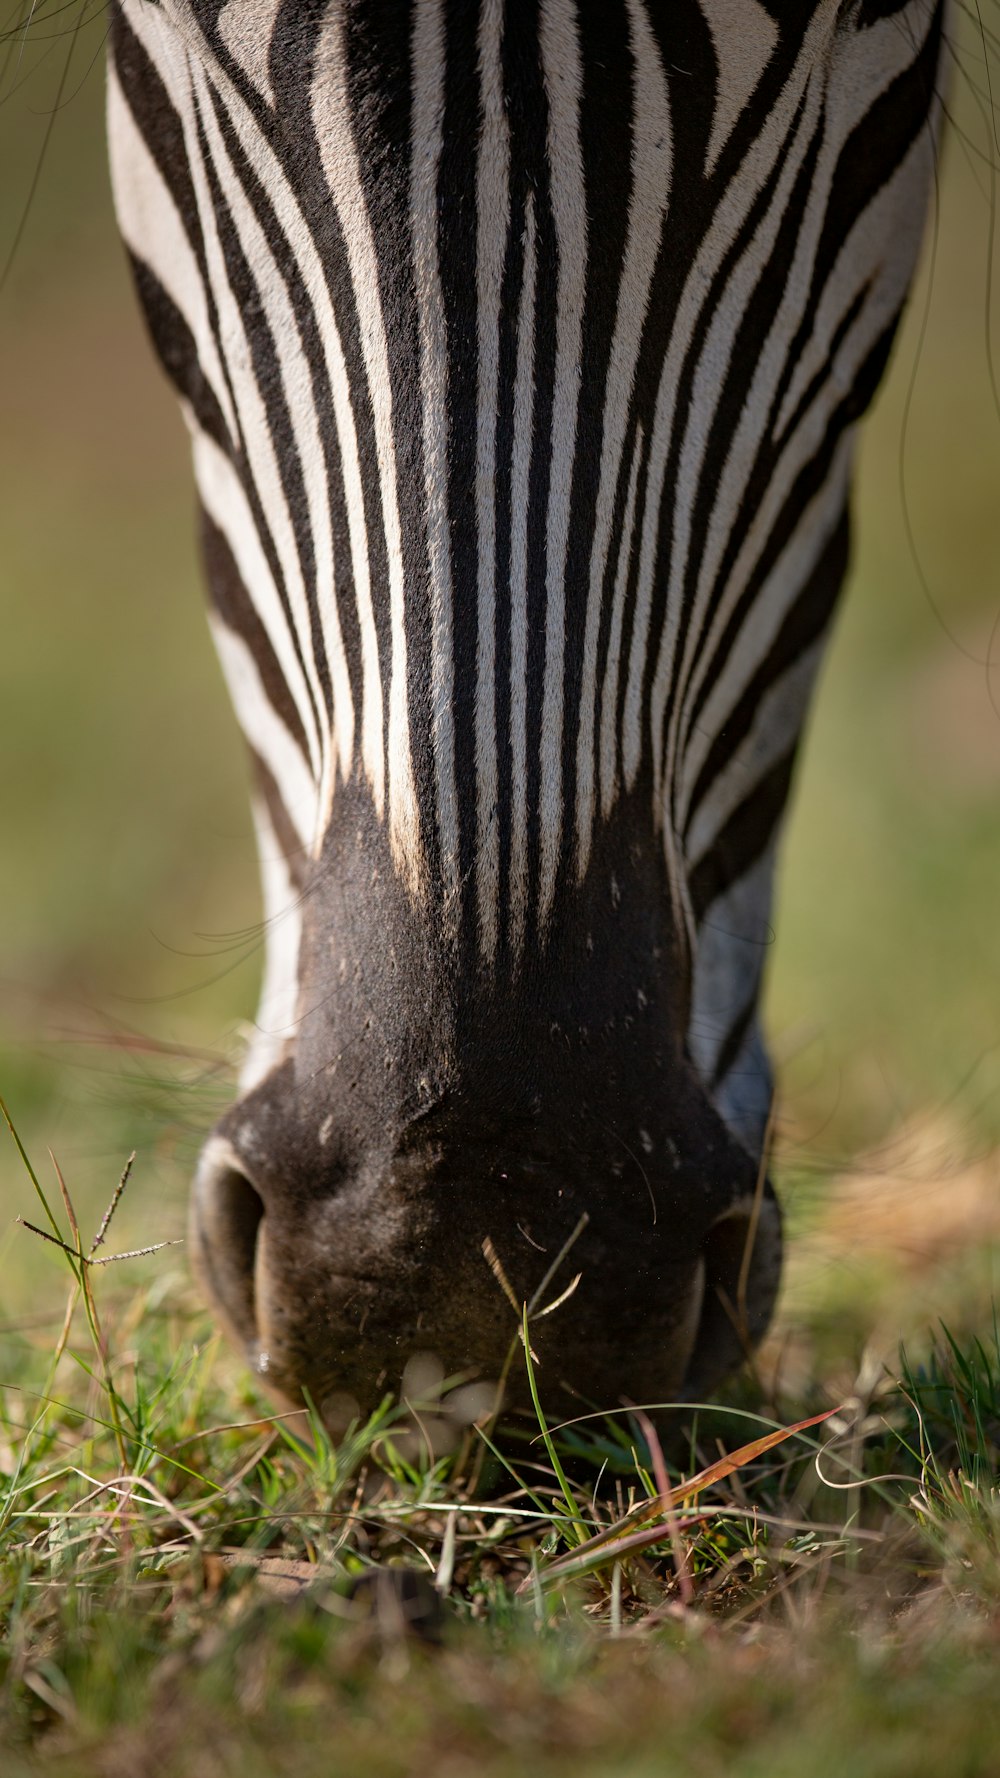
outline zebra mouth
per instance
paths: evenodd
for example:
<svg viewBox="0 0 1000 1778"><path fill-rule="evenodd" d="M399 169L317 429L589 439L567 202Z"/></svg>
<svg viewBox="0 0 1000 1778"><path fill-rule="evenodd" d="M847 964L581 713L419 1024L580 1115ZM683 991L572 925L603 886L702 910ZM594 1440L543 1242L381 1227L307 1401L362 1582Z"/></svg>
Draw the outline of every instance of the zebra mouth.
<svg viewBox="0 0 1000 1778"><path fill-rule="evenodd" d="M448 1309L433 1306L442 1279L426 1280L428 1312L422 1337L399 1290L400 1270L407 1276L406 1253L396 1253L377 1278L367 1262L352 1270L323 1266L321 1280L303 1254L301 1301L277 1255L263 1199L228 1139L215 1135L205 1147L195 1180L191 1214L192 1259L196 1274L228 1330L263 1383L281 1395L298 1400L303 1383L317 1397L346 1385L359 1400L374 1387L392 1386L387 1365L400 1374L411 1334L417 1347L434 1342L433 1329ZM665 1319L652 1308L649 1328L634 1329L643 1357L615 1325L619 1314L629 1312L627 1296L607 1277L590 1314L592 1323L574 1364L578 1388L586 1388L593 1367L609 1406L631 1395L640 1382L669 1402L702 1400L750 1355L768 1325L780 1279L782 1239L779 1208L769 1185L740 1199L710 1225L687 1268L650 1279L652 1300L660 1295ZM487 1327L492 1298L482 1301L467 1294L443 1341L442 1352L467 1341L455 1362L459 1371L470 1361L496 1374L497 1332ZM602 1370L593 1353L600 1332L605 1346L618 1357ZM539 1329L543 1341L555 1329Z"/></svg>

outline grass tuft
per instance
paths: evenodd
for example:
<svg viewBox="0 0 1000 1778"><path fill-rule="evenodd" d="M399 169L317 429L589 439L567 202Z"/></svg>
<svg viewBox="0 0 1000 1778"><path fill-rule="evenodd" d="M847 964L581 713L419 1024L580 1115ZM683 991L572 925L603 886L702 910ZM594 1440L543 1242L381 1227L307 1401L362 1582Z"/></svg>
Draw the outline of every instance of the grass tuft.
<svg viewBox="0 0 1000 1778"><path fill-rule="evenodd" d="M821 1377L794 1403L775 1380L768 1403L735 1391L724 1405L699 1409L683 1452L664 1451L652 1421L638 1409L561 1425L546 1407L529 1340L534 1305L521 1305L520 1338L538 1429L516 1456L485 1427L443 1457L425 1435L441 1399L386 1400L334 1437L312 1405L280 1414L226 1354L161 1247L99 1270L58 1165L64 1222L46 1205L46 1245L70 1271L68 1308L54 1348L26 1339L0 1387L0 1737L4 1775L51 1769L101 1778L125 1773L318 1773L328 1769L321 1721L335 1722L343 1770L464 1772L483 1759L512 1774L529 1743L538 1773L685 1771L672 1749L697 1746L704 1771L833 1773L826 1739L853 1736L852 1773L927 1772L944 1751L938 1731L910 1734L934 1688L962 1759L950 1769L977 1772L987 1722L1000 1729L1000 1711L984 1677L1000 1622L1000 1333L971 1338L942 1326L919 1357L902 1356L839 1407L823 1400ZM912 1722L875 1711L883 1688L911 1698ZM46 1203L34 1169L18 1142L30 1190ZM106 1236L127 1171L98 1230ZM810 1729L795 1727L808 1692Z"/></svg>

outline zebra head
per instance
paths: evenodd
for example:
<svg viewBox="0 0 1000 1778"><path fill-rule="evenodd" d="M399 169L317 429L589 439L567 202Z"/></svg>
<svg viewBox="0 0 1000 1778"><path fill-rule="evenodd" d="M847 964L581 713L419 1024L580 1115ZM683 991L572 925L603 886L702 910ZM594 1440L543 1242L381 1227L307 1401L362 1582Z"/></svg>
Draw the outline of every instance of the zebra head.
<svg viewBox="0 0 1000 1778"><path fill-rule="evenodd" d="M534 1337L544 1376L599 1405L709 1389L766 1328L780 1275L780 1217L761 1163L772 1086L757 1023L775 848L806 704L846 558L853 431L879 380L913 271L933 164L942 17L934 0L116 0L108 108L116 204L148 323L192 434L215 637L252 758L266 910L267 964L257 1030L237 1101L206 1144L193 1195L196 1266L224 1319L278 1389L371 1404L417 1350L432 1350L450 1372L498 1376L514 1324L483 1247L517 1302L579 1284Z"/></svg>

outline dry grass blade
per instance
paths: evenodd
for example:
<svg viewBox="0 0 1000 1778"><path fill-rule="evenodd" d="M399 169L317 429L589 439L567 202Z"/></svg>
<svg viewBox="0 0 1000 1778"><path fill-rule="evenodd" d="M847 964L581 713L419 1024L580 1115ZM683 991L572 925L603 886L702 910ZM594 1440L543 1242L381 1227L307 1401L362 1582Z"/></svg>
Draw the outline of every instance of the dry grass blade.
<svg viewBox="0 0 1000 1778"><path fill-rule="evenodd" d="M56 1176L73 1239L73 1245L79 1254L81 1246L81 1236L73 1202L59 1164L50 1147L48 1152Z"/></svg>
<svg viewBox="0 0 1000 1778"><path fill-rule="evenodd" d="M674 1500L691 1498L786 1440L828 1420L844 1409L844 1403L838 1405L752 1440L703 1469L687 1481L679 1482L672 1489Z"/></svg>
<svg viewBox="0 0 1000 1778"><path fill-rule="evenodd" d="M30 1159L4 1100L0 1096L0 1113L5 1121L32 1186L44 1210L48 1223L56 1238L59 1239L59 1227Z"/></svg>
<svg viewBox="0 0 1000 1778"><path fill-rule="evenodd" d="M33 1223L28 1219L19 1215L14 1219L16 1225L23 1227L43 1240L59 1248L73 1260L78 1261L80 1256L77 1249L64 1241L61 1236L52 1234Z"/></svg>
<svg viewBox="0 0 1000 1778"><path fill-rule="evenodd" d="M533 1319L541 1319L548 1316L564 1305L575 1293L583 1275L580 1271L573 1278L560 1295L543 1307L534 1312Z"/></svg>
<svg viewBox="0 0 1000 1778"><path fill-rule="evenodd" d="M659 1498L663 1501L663 1516L669 1532L677 1581L682 1603L686 1608L694 1602L694 1590L685 1549L681 1539L673 1495L660 1442L654 1426L645 1413L638 1411L636 1416L650 1451Z"/></svg>
<svg viewBox="0 0 1000 1778"><path fill-rule="evenodd" d="M86 1260L87 1264L92 1267L106 1266L125 1260L151 1256L167 1248L185 1244L183 1238L178 1237L138 1248Z"/></svg>
<svg viewBox="0 0 1000 1778"><path fill-rule="evenodd" d="M58 1247L76 1262L81 1262L86 1267L96 1267L109 1265L125 1260L151 1256L166 1248L185 1244L182 1238L176 1238L134 1249L95 1258L81 1253L79 1249L18 1215L14 1222L40 1238Z"/></svg>
<svg viewBox="0 0 1000 1778"><path fill-rule="evenodd" d="M103 1243L109 1227L128 1182L137 1152L133 1150L126 1161L119 1180L96 1233L90 1249L91 1258Z"/></svg>
<svg viewBox="0 0 1000 1778"><path fill-rule="evenodd" d="M610 1563L617 1563L624 1556L661 1545L666 1535L673 1540L669 1526L661 1523L606 1542L601 1539L595 1539L537 1571L541 1585L578 1578ZM679 1518L675 1513L673 1524L679 1542L680 1533L702 1526L711 1521L714 1515L710 1508ZM682 1603L689 1607L694 1601L693 1588L685 1565L683 1571L687 1576L687 1596L682 1590ZM517 1588L517 1595L524 1595L534 1583L535 1575L524 1578ZM678 1569L678 1585L680 1590L680 1569Z"/></svg>
<svg viewBox="0 0 1000 1778"><path fill-rule="evenodd" d="M549 1266L527 1305L528 1317L534 1317L551 1283L558 1273L564 1261L589 1224L589 1214L584 1212ZM579 1274L565 1293L543 1313L548 1313L575 1290Z"/></svg>
<svg viewBox="0 0 1000 1778"><path fill-rule="evenodd" d="M678 1531L705 1518L704 1514L682 1521L676 1519L675 1507L678 1501L690 1499L787 1439L829 1419L841 1409L834 1407L748 1442L692 1476L664 1489L658 1476L659 1494L635 1506L630 1512L578 1546L577 1550L539 1570L542 1583L568 1577L617 1558L628 1549L641 1546L624 1540L651 1518L660 1517L668 1520L668 1514L674 1512ZM651 1532L640 1533L641 1545L663 1540L664 1527L658 1526ZM519 1591L524 1591L527 1583L523 1583Z"/></svg>
<svg viewBox="0 0 1000 1778"><path fill-rule="evenodd" d="M487 1236L482 1243L482 1252L496 1280L516 1315L520 1318L521 1306L508 1279L491 1238Z"/></svg>
<svg viewBox="0 0 1000 1778"><path fill-rule="evenodd" d="M529 1321L541 1319L555 1312L573 1296L582 1278L582 1272L575 1275L565 1289L552 1301L539 1308L548 1289L569 1253L589 1223L589 1214L584 1212L548 1267L543 1277L525 1306L519 1302L490 1236L484 1239L481 1250L506 1299L514 1310L517 1318L517 1328L506 1356L499 1378L494 1413L488 1425L494 1425L501 1412L508 1379L519 1341L523 1344L530 1363L539 1363L538 1356L528 1342L526 1330Z"/></svg>

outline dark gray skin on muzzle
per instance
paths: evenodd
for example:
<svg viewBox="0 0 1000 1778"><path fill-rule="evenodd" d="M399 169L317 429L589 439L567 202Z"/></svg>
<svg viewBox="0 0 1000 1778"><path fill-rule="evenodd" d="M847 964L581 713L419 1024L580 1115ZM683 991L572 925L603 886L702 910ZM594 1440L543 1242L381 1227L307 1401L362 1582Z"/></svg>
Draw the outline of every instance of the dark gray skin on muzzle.
<svg viewBox="0 0 1000 1778"><path fill-rule="evenodd" d="M660 847L626 802L607 828L586 879L553 923L553 940L506 980L445 944L398 884L383 833L364 796L342 793L305 906L301 1010L289 1059L224 1117L206 1151L195 1186L191 1226L195 1263L206 1290L265 1380L284 1394L373 1407L418 1352L434 1354L450 1378L498 1379L519 1322L487 1259L491 1245L519 1302L530 1302L565 1243L575 1240L544 1296L553 1301L580 1274L573 1296L531 1329L546 1398L566 1411L700 1397L736 1366L764 1333L778 1289L781 1257L780 1217L771 1188L713 1110L683 1051L685 996L675 957ZM504 1391L507 1408L527 1402L524 1364L517 1363Z"/></svg>

